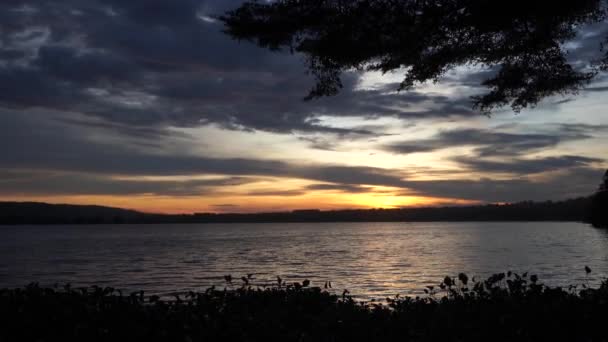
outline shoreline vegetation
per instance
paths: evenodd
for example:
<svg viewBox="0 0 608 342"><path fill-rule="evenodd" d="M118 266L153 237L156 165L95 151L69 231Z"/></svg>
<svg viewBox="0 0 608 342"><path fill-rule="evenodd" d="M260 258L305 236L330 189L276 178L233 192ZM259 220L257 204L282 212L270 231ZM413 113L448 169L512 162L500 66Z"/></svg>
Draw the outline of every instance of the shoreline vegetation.
<svg viewBox="0 0 608 342"><path fill-rule="evenodd" d="M167 300L139 292L124 294L112 288L91 287L87 288L42 288L33 283L25 288L0 290L0 315L4 328L0 330L0 341L285 341L386 341L390 340L425 341L607 341L608 332L605 328L605 315L608 309L608 281L604 280L597 288L590 287L587 281L580 285L565 288L544 286L535 275L508 272L494 275L484 280L469 279L465 274L446 278L437 286L428 286L423 297L392 297L381 303L355 301L346 290L340 295L312 285L307 280L300 283L287 283L278 278L276 284L260 287L250 285L251 276L245 277L235 286L231 277L225 276L229 289L210 288L203 292L193 292ZM585 267L587 275L592 271Z"/></svg>
<svg viewBox="0 0 608 342"><path fill-rule="evenodd" d="M530 201L515 203L444 207L420 207L389 209L368 209L323 211L314 209L285 212L251 213L206 213L184 214L156 214L116 208L97 206L40 203L34 202L0 202L0 225L37 224L124 224L203 223L264 223L313 222L401 222L461 221L571 221L592 223L594 216L603 216L604 204L594 206L596 196L584 197L561 201L534 202Z"/></svg>

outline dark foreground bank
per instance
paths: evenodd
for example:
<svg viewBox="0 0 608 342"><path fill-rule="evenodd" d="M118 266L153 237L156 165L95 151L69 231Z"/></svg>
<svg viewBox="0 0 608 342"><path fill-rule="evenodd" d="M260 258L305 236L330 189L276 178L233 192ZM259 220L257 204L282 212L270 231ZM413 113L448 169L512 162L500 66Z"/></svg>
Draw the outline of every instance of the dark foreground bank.
<svg viewBox="0 0 608 342"><path fill-rule="evenodd" d="M424 298L388 298L384 305L357 302L347 295L336 295L308 285L279 283L265 288L253 288L246 284L233 290L210 289L201 293L194 293L169 301L136 293L127 296L110 288L64 289L45 289L33 285L22 289L0 290L0 341L393 341L608 341L605 321L608 311L608 284L605 280L599 288L589 288L585 284L568 288L552 288L542 285L535 277L508 273L495 275L486 280L474 282L461 273L457 279L447 278L436 288L428 287L429 296Z"/></svg>

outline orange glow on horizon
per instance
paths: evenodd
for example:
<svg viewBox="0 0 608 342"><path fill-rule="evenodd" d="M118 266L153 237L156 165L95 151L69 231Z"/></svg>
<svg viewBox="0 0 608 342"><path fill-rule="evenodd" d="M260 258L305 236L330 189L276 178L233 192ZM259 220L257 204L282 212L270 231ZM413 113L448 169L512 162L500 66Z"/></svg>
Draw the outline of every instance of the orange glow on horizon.
<svg viewBox="0 0 608 342"><path fill-rule="evenodd" d="M352 194L320 191L296 196L241 196L237 195L217 196L187 196L179 197L148 195L120 196L86 195L40 196L13 196L9 198L1 198L2 201L28 201L61 204L98 205L128 209L149 213L178 214L187 214L208 212L219 213L227 212L242 213L289 211L303 209L336 210L349 209L389 209L407 207L478 204L480 202L457 199L416 196L397 196L392 194L376 193L371 192Z"/></svg>

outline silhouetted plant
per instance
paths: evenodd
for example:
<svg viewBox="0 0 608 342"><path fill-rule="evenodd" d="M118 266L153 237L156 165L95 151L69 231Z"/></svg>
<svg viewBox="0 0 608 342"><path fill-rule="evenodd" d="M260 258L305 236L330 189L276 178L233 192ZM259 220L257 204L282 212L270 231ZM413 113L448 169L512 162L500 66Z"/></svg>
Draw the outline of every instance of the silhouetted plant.
<svg viewBox="0 0 608 342"><path fill-rule="evenodd" d="M170 300L155 296L145 297L140 290L127 296L112 288L42 288L35 284L19 289L0 289L0 341L280 341L379 341L388 340L423 341L607 341L608 332L605 328L605 314L608 309L608 282L604 281L598 288L554 288L541 284L535 275L508 272L495 275L480 281L470 280L463 272L455 278L446 277L439 287L428 287L429 296L388 298L384 304L375 302L365 303L354 300L346 289L341 295L326 292L304 280L299 287L279 280L276 285L264 288L249 286L237 287L233 290L218 290L213 287L203 292L190 292Z"/></svg>

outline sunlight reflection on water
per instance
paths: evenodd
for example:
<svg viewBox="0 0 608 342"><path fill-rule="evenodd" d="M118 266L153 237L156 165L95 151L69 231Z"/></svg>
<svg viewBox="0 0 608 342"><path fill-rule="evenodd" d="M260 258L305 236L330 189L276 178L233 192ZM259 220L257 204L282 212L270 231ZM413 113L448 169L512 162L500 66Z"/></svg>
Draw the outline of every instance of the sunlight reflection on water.
<svg viewBox="0 0 608 342"><path fill-rule="evenodd" d="M387 296L420 294L425 285L437 285L444 276L462 272L478 277L509 270L536 273L546 284L567 285L586 281L583 266L588 265L593 271L589 279L593 284L608 275L608 231L598 230L581 223L371 223L144 225L0 227L0 287L18 287L35 281L45 285L60 284L113 286L127 291L144 289L150 294L165 294L190 290L203 290L211 285L224 286L223 276L231 273L236 280L248 273L254 273L258 284L274 282L278 274L289 282L309 278L314 286L322 286L325 281L331 281L335 290L347 289L360 298L383 298Z"/></svg>

